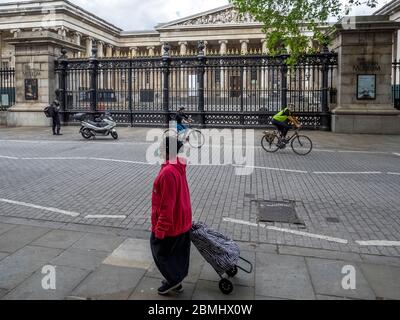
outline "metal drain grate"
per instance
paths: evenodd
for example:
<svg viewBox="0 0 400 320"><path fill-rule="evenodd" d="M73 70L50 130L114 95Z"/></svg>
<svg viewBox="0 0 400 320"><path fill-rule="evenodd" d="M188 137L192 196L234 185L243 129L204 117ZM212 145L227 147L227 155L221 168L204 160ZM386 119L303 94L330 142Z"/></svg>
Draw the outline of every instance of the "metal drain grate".
<svg viewBox="0 0 400 320"><path fill-rule="evenodd" d="M299 219L296 210L296 203L292 201L257 201L258 207L258 212L259 222L272 222L285 223L292 224L305 225L303 221Z"/></svg>

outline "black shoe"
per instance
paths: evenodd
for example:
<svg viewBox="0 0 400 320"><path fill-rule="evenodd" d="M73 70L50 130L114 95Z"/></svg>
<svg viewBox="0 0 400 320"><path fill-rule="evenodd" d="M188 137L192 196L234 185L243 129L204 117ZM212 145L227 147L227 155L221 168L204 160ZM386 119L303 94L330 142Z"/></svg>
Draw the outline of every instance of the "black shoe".
<svg viewBox="0 0 400 320"><path fill-rule="evenodd" d="M58 133L57 134L58 136L62 136L64 134Z"/></svg>
<svg viewBox="0 0 400 320"><path fill-rule="evenodd" d="M172 291L173 291L180 289L178 288L183 286L181 284L171 285L169 283L165 282L163 282L161 287L158 290L158 294L161 295L166 295ZM183 289L182 287L181 289Z"/></svg>
<svg viewBox="0 0 400 320"><path fill-rule="evenodd" d="M53 133L54 136L58 134L54 133Z"/></svg>
<svg viewBox="0 0 400 320"><path fill-rule="evenodd" d="M181 283L179 286L180 287L178 287L175 289L172 290L177 293L183 293L184 291L184 289ZM167 281L163 280L162 283L162 285L167 285Z"/></svg>

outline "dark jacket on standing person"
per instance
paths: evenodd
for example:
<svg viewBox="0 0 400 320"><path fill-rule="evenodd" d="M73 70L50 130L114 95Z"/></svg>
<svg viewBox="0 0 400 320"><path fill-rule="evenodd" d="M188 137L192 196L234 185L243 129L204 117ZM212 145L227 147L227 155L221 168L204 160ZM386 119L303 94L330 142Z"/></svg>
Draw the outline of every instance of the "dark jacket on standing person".
<svg viewBox="0 0 400 320"><path fill-rule="evenodd" d="M183 158L178 158L178 161L167 161L163 166L154 184L152 199L152 231L157 239L163 239L167 237L175 237L189 232L192 226L192 212L189 188L186 177L186 164Z"/></svg>

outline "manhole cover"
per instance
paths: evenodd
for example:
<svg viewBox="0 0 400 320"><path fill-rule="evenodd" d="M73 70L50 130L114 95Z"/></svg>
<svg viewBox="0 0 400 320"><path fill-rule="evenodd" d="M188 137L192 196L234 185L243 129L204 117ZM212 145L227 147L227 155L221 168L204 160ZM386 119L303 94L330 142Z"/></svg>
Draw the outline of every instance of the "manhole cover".
<svg viewBox="0 0 400 320"><path fill-rule="evenodd" d="M340 222L339 218L333 217L330 217L326 218L327 222L332 223L336 223L336 224L340 223Z"/></svg>
<svg viewBox="0 0 400 320"><path fill-rule="evenodd" d="M299 219L296 212L296 203L292 201L281 201L283 202L275 201L258 201L259 222L274 222L283 223L304 225L304 222Z"/></svg>

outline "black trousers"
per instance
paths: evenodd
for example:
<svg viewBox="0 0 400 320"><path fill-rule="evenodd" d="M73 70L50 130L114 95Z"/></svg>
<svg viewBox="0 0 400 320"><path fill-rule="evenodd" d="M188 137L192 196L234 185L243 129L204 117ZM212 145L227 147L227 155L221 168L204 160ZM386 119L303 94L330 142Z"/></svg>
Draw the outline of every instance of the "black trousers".
<svg viewBox="0 0 400 320"><path fill-rule="evenodd" d="M156 238L154 234L151 235L150 243L153 257L157 267L163 276L169 284L174 285L181 283L187 276L189 271L190 252L191 246L190 231L177 237L168 237L162 240Z"/></svg>
<svg viewBox="0 0 400 320"><path fill-rule="evenodd" d="M58 115L52 117L53 122L52 127L53 134L59 134L60 132L61 125L60 116Z"/></svg>
<svg viewBox="0 0 400 320"><path fill-rule="evenodd" d="M281 132L282 136L285 137L286 137L287 134L292 127L289 123L288 121L284 122L279 122L273 119L272 124L276 126L279 132Z"/></svg>

